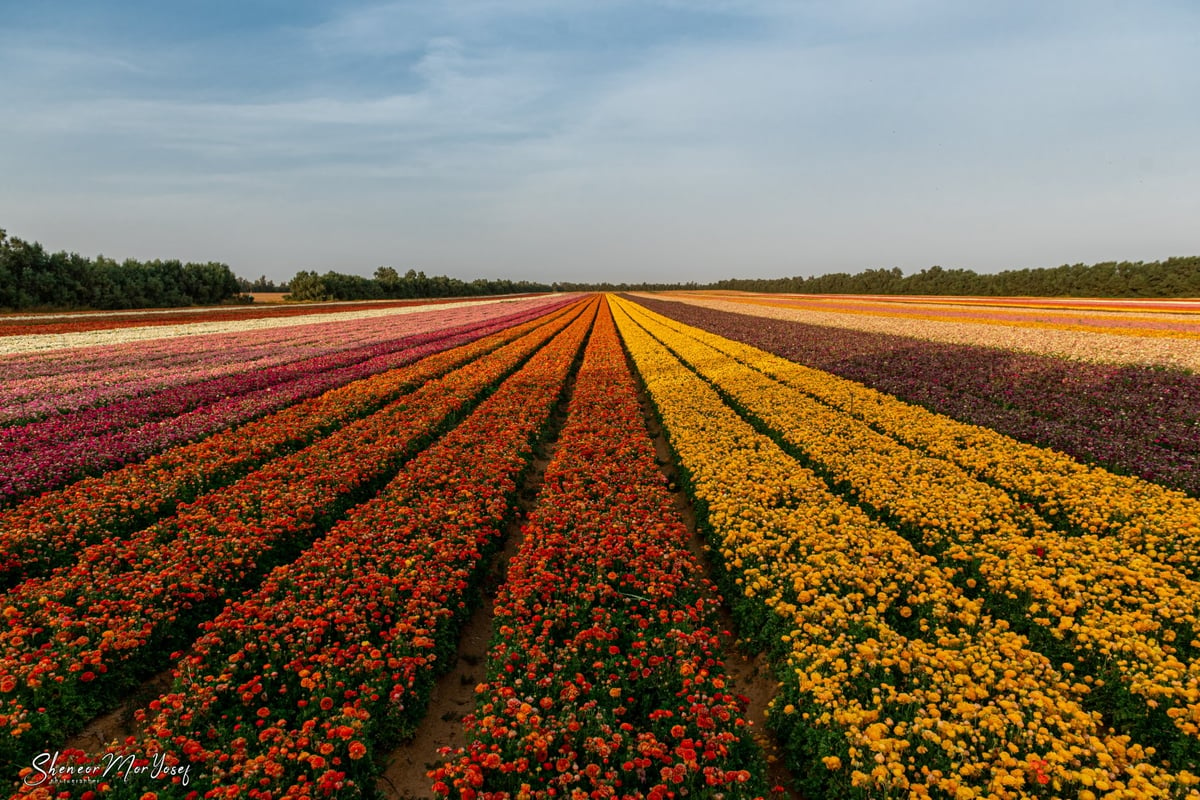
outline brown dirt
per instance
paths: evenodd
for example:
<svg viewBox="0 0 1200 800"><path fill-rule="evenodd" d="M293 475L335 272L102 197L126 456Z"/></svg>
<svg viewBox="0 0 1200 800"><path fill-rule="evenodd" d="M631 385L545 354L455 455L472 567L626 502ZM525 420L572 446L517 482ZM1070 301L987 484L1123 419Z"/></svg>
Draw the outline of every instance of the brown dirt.
<svg viewBox="0 0 1200 800"><path fill-rule="evenodd" d="M749 653L738 647L735 639L737 630L728 602L722 597L719 614L722 630L729 635L722 636L725 668L731 683L730 690L747 698L746 720L752 724L752 735L763 751L767 761L769 785L784 787L784 794L775 796L800 800L801 796L790 789L796 781L786 766L783 751L775 737L767 728L767 707L775 695L779 685L772 673L769 663L763 653ZM660 468L674 490L674 505L690 533L689 550L703 566L707 575L714 576L714 567L698 531L696 513L685 492L679 488L675 457L643 387L639 386L643 415L654 442Z"/></svg>
<svg viewBox="0 0 1200 800"><path fill-rule="evenodd" d="M558 432L565 419L566 399L553 414L550 429L520 489L518 513L505 532L503 549L494 560L483 587L483 600L464 626L453 667L436 682L425 717L411 739L403 743L383 758L384 770L376 785L378 793L389 800L423 800L431 797L431 781L425 774L443 760L438 751L444 748L458 748L467 744L462 718L475 710L475 687L484 681L487 655L493 626L495 598L499 587L503 584L508 562L518 551L523 540L522 528L536 502L546 469L556 449ZM574 377L568 384L566 398L570 398Z"/></svg>
<svg viewBox="0 0 1200 800"><path fill-rule="evenodd" d="M145 708L151 700L157 698L171 686L174 668L169 668L147 680L137 688L115 709L97 717L87 724L82 731L69 739L63 749L78 749L90 754L99 754L109 744L135 734L138 730L133 717L136 710Z"/></svg>
<svg viewBox="0 0 1200 800"><path fill-rule="evenodd" d="M508 560L518 551L521 539L518 523L514 523L514 529L508 531L505 545L484 587L485 599L468 620L460 639L459 647L453 667L439 679L431 695L429 707L413 738L396 748L384 758L385 768L376 785L377 791L384 797L393 800L421 800L432 797L427 771L441 761L439 751L443 748L455 748L466 745L465 728L461 719L474 710L475 687L484 680L488 647L492 631L495 592L501 583Z"/></svg>

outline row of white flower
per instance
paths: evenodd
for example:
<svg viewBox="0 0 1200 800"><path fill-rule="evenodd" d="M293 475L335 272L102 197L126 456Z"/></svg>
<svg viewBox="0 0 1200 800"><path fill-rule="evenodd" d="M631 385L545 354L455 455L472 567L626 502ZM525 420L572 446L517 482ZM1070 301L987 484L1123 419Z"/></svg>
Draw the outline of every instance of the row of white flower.
<svg viewBox="0 0 1200 800"><path fill-rule="evenodd" d="M195 322L170 325L136 326L70 333L35 334L0 337L0 355L36 352L70 348L111 345L178 337L298 326L427 312L447 308L446 303L348 311L337 311L333 305L330 312L298 316L263 318L214 322ZM520 302L529 298L505 297L455 302L456 307L487 304Z"/></svg>

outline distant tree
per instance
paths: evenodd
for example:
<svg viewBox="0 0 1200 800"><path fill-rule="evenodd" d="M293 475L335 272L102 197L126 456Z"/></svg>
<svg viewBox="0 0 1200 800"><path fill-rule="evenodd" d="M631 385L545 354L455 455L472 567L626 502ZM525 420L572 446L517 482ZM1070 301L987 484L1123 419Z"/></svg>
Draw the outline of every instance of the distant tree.
<svg viewBox="0 0 1200 800"><path fill-rule="evenodd" d="M334 299L329 288L321 276L314 272L308 271L299 271L289 283L290 287L290 293L285 299L301 301L322 301Z"/></svg>

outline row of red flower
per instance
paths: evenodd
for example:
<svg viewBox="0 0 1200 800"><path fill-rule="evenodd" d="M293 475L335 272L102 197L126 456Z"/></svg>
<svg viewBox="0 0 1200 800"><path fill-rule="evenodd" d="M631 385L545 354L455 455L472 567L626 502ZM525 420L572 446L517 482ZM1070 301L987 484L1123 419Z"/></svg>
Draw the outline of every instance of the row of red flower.
<svg viewBox="0 0 1200 800"><path fill-rule="evenodd" d="M0 758L18 758L62 736L101 709L140 676L164 665L163 653L189 640L190 626L205 619L225 599L244 589L269 567L287 561L330 526L349 507L375 492L407 459L475 399L516 368L569 322L561 318L420 388L400 400L290 456L275 461L226 488L204 496L174 515L124 541L109 540L84 549L75 565L58 569L46 578L27 581L0 600L4 620L0 628L0 727L10 734L0 738Z"/></svg>
<svg viewBox="0 0 1200 800"><path fill-rule="evenodd" d="M154 789L157 796L269 798L368 794L375 765L370 753L409 730L425 709L435 669L453 650L459 628L488 558L514 508L518 482L532 455L532 443L545 426L591 323L595 305L541 350L450 433L412 459L379 495L356 509L293 563L276 568L256 592L226 607L176 667L174 687L138 714L144 733L109 748L110 755L135 758L132 768L166 764ZM25 796L54 797L106 792L104 785L55 785L33 769L24 772ZM114 774L108 780L112 795L140 797L148 782ZM64 755L76 764L97 762L78 752Z"/></svg>
<svg viewBox="0 0 1200 800"><path fill-rule="evenodd" d="M232 482L273 459L282 457L412 391L417 386L535 329L542 321L534 320L445 351L439 343L413 350L411 356L421 359L407 366L348 384L237 428L167 451L144 462L81 481L31 499L0 514L0 586L11 586L17 581L67 562L83 547L111 537L123 537L173 512L179 505Z"/></svg>
<svg viewBox="0 0 1200 800"><path fill-rule="evenodd" d="M576 384L569 415L519 552L514 557L496 603L497 636L489 657L489 682L478 686L478 712L466 720L470 742L430 774L438 796L493 800L539 797L599 798L750 797L763 795L761 759L743 716L744 700L732 693L717 655L718 637L713 628L718 597L686 547L688 532L675 511L647 431L640 425L637 392L607 308L598 322Z"/></svg>
<svg viewBox="0 0 1200 800"><path fill-rule="evenodd" d="M169 447L195 440L356 380L408 364L427 353L452 347L545 313L541 308L497 319L477 321L314 356L263 369L254 369L141 394L107 405L85 409L0 431L0 456L7 464L0 482L0 505L52 489L77 478L141 460Z"/></svg>

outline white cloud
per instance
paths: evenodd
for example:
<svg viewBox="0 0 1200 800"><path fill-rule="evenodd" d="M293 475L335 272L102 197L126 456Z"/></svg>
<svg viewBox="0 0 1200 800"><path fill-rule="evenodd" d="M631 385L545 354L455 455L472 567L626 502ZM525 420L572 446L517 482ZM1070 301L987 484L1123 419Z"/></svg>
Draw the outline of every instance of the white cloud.
<svg viewBox="0 0 1200 800"><path fill-rule="evenodd" d="M201 250L220 229L219 254L242 272L286 277L301 267L369 271L380 263L421 263L426 269L553 279L562 267L595 277L709 279L734 274L783 274L897 264L996 267L1072 260L1072 249L1111 258L1167 255L1193 240L1195 203L1184 202L1200 171L1195 130L1200 77L1186 66L1196 43L1195 12L1154 4L1142 11L1084 15L1081 5L1017 5L998 10L923 0L902 3L725 2L585 3L472 1L361 6L273 45L272 56L296 62L296 79L251 92L145 89L146 69L171 43L128 54L102 44L70 53L49 49L26 66L12 50L0 62L16 79L0 89L0 100L15 109L0 132L0 168L10 188L0 195L0 217L16 236L45 229L47 246L88 250L87 241L150 258L176 240ZM666 23L635 46L614 32L671 10L699 16L675 31ZM105 91L77 91L66 78L93 69ZM206 55L182 45L169 62L176 70ZM599 12L610 25L608 39L586 26ZM722 33L720 14L746 22Z"/></svg>

